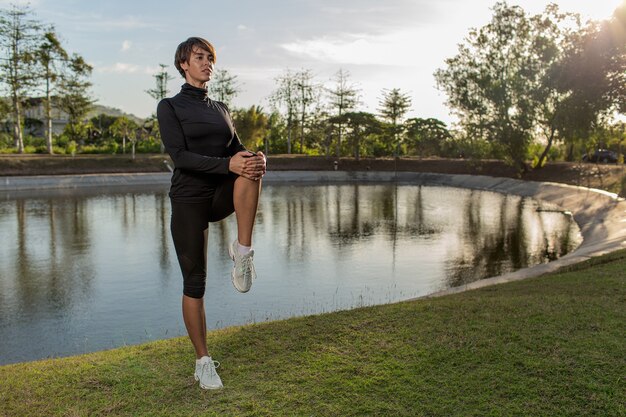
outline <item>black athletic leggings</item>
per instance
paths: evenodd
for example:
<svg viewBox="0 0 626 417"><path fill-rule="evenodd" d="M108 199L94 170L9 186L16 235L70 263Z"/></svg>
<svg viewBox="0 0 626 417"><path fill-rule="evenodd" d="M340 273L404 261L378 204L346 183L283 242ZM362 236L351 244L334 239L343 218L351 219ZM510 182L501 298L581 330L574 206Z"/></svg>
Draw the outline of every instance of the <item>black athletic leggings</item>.
<svg viewBox="0 0 626 417"><path fill-rule="evenodd" d="M207 196L209 198L206 202L190 203L171 201L172 212L171 217L171 233L184 281L183 294L193 298L202 298L205 292L206 278L206 251L204 231L208 229L208 223L222 220L234 212L233 193L236 175L229 175L225 181L211 189Z"/></svg>

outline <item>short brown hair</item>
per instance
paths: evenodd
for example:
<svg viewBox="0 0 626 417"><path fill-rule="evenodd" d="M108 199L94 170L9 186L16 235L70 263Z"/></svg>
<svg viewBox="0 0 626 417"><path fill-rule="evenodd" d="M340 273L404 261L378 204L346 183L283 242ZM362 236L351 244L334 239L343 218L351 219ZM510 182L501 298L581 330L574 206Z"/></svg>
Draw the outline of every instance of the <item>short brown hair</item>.
<svg viewBox="0 0 626 417"><path fill-rule="evenodd" d="M215 63L216 57L215 49L211 43L204 39L199 37L191 37L177 46L175 57L175 66L183 78L186 78L185 73L181 66L182 62L188 63L192 52L194 48L199 48L211 54L213 63Z"/></svg>

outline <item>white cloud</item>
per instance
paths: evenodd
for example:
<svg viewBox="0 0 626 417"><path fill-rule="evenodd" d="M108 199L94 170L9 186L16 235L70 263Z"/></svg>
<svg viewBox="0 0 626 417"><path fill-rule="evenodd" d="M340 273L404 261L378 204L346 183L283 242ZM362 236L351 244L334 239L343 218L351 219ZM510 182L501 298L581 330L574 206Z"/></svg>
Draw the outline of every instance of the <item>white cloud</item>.
<svg viewBox="0 0 626 417"><path fill-rule="evenodd" d="M239 35L243 37L247 37L249 39L254 39L253 37L256 35L255 30L253 27L248 26L244 24L241 24L237 25L237 31Z"/></svg>
<svg viewBox="0 0 626 417"><path fill-rule="evenodd" d="M159 69L158 67L141 66L134 64L128 63L118 62L114 64L109 66L94 66L96 72L103 73L131 74L139 74L152 75L156 73Z"/></svg>
<svg viewBox="0 0 626 417"><path fill-rule="evenodd" d="M123 52L128 51L131 47L131 41L127 40L124 40L122 43L121 51Z"/></svg>
<svg viewBox="0 0 626 417"><path fill-rule="evenodd" d="M112 73L133 74L139 72L139 65L118 62L113 65L109 66L97 67L95 71L106 73Z"/></svg>
<svg viewBox="0 0 626 417"><path fill-rule="evenodd" d="M248 66L240 66L230 67L226 68L229 72L237 76L240 81L246 80L251 81L271 81L282 73L284 72L285 68L281 67L261 67L254 65Z"/></svg>
<svg viewBox="0 0 626 417"><path fill-rule="evenodd" d="M402 30L379 34L351 33L338 36L324 36L307 40L301 40L280 45L285 50L297 56L310 58L321 61L340 64L371 65L418 66L424 59L419 50L424 44L423 30L416 28L407 28Z"/></svg>

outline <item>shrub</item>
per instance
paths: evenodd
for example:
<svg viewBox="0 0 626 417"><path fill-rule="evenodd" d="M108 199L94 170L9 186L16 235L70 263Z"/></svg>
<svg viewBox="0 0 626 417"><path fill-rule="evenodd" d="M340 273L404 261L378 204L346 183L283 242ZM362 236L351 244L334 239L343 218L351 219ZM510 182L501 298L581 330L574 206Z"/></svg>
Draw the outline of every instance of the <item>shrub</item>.
<svg viewBox="0 0 626 417"><path fill-rule="evenodd" d="M68 142L66 148L66 153L70 154L73 156L75 156L77 149L77 143L74 141L72 140Z"/></svg>
<svg viewBox="0 0 626 417"><path fill-rule="evenodd" d="M67 135L61 134L62 135L58 135L53 141L54 144L55 142L57 146L64 148L66 148L69 142L69 138Z"/></svg>
<svg viewBox="0 0 626 417"><path fill-rule="evenodd" d="M35 149L34 153L39 154L47 154L48 152L47 146L36 146Z"/></svg>
<svg viewBox="0 0 626 417"><path fill-rule="evenodd" d="M160 141L153 137L148 137L147 139L143 140L137 142L136 149L136 153L160 153Z"/></svg>
<svg viewBox="0 0 626 417"><path fill-rule="evenodd" d="M459 136L445 141L441 146L442 156L454 158L486 159L495 158L503 158L504 152L501 145L487 141L483 139L470 139L465 136Z"/></svg>
<svg viewBox="0 0 626 417"><path fill-rule="evenodd" d="M29 135L25 135L24 138L24 144L26 148L26 146L41 147L46 147L46 142L45 138L41 137L36 137Z"/></svg>
<svg viewBox="0 0 626 417"><path fill-rule="evenodd" d="M545 150L545 144L541 144L536 142L534 142L529 145L527 153L526 159L532 160L532 166L534 169L537 165L539 158ZM553 144L548 152L546 160L544 160L543 165L549 161L563 160L564 156L563 145Z"/></svg>
<svg viewBox="0 0 626 417"><path fill-rule="evenodd" d="M82 154L97 154L106 153L107 148L102 146L92 145L86 145L81 147L80 152Z"/></svg>
<svg viewBox="0 0 626 417"><path fill-rule="evenodd" d="M0 149L8 149L13 148L13 136L7 133L3 132L1 133L0 134Z"/></svg>
<svg viewBox="0 0 626 417"><path fill-rule="evenodd" d="M108 153L115 154L117 153L119 149L119 145L118 143L114 141L111 141L106 144L106 148Z"/></svg>

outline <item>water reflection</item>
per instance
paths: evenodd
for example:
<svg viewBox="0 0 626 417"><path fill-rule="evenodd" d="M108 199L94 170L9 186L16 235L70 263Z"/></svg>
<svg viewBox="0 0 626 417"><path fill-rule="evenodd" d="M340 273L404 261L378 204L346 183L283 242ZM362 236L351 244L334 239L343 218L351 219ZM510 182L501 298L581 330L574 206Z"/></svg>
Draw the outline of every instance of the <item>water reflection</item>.
<svg viewBox="0 0 626 417"><path fill-rule="evenodd" d="M529 199L478 191L422 186L353 184L347 185L265 186L255 230L256 264L260 278L251 292L244 297L232 290L229 278L231 263L225 253L236 232L235 218L210 226L209 273L206 300L209 328L386 302L419 296L560 257L580 243L579 232L569 217L541 206ZM165 187L101 194L91 191L23 196L7 196L0 204L0 235L5 244L0 247L0 363L77 353L184 334L180 311L181 282L169 231L170 206ZM32 347L33 334L42 343Z"/></svg>
<svg viewBox="0 0 626 417"><path fill-rule="evenodd" d="M23 316L33 316L66 308L72 304L75 298L90 294L94 274L92 261L86 255L90 248L90 226L85 217L86 208L83 204L76 201L71 202L63 209L58 210L59 202L51 199L31 202L19 199L15 201L15 212L14 231L2 229L2 238L6 244L7 255L2 257L2 276L14 276L16 280L8 283L14 285L14 296L10 304ZM12 241L17 243L13 250L10 244ZM3 214L2 219L10 223ZM3 306L9 303L3 301Z"/></svg>

